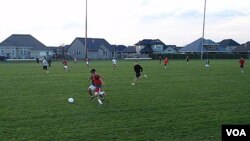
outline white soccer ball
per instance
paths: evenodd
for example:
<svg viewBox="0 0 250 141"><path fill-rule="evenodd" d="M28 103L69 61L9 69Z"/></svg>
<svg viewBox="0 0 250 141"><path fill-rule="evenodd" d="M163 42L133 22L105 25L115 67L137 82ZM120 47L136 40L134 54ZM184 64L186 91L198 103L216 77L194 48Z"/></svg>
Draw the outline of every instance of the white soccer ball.
<svg viewBox="0 0 250 141"><path fill-rule="evenodd" d="M74 103L74 99L72 98L68 98L68 102L70 103Z"/></svg>

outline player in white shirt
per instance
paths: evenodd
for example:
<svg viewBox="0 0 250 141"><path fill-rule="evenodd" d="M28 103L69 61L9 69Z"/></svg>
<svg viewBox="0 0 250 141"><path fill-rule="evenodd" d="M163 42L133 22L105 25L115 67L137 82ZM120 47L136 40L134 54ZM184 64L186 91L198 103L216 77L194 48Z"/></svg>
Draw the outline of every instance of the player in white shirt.
<svg viewBox="0 0 250 141"><path fill-rule="evenodd" d="M112 59L113 69L115 69L117 64L117 60L114 58Z"/></svg>
<svg viewBox="0 0 250 141"><path fill-rule="evenodd" d="M46 70L46 73L49 73L48 68L48 63L45 57L42 61L43 69L44 70Z"/></svg>

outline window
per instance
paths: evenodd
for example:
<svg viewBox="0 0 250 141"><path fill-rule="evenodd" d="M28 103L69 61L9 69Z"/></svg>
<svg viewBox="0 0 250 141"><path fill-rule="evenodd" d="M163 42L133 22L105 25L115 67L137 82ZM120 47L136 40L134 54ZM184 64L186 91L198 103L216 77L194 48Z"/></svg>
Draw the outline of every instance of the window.
<svg viewBox="0 0 250 141"><path fill-rule="evenodd" d="M27 54L27 49L23 48L21 48L21 54L22 56L26 56Z"/></svg>
<svg viewBox="0 0 250 141"><path fill-rule="evenodd" d="M107 56L107 54L108 54L106 50L103 51L103 56Z"/></svg>
<svg viewBox="0 0 250 141"><path fill-rule="evenodd" d="M16 54L16 50L17 49L13 48L11 50L11 55L15 56Z"/></svg>
<svg viewBox="0 0 250 141"><path fill-rule="evenodd" d="M80 51L78 51L75 53L79 56L81 54Z"/></svg>
<svg viewBox="0 0 250 141"><path fill-rule="evenodd" d="M163 51L163 45L157 44L155 45L153 45L153 50L158 52Z"/></svg>
<svg viewBox="0 0 250 141"><path fill-rule="evenodd" d="M4 56L5 54L4 49L2 47L0 51L0 56Z"/></svg>

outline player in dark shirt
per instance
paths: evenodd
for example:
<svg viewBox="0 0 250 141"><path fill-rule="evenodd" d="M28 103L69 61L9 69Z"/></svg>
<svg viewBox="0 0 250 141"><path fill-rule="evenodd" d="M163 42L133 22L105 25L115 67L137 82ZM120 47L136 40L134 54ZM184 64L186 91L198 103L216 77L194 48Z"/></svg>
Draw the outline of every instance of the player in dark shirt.
<svg viewBox="0 0 250 141"><path fill-rule="evenodd" d="M131 83L131 85L135 85L135 83L138 79L142 78L141 75L141 74L143 71L143 69L141 65L140 65L136 62L135 61L134 68L135 74L135 78L133 83ZM144 77L147 78L147 76L145 73Z"/></svg>

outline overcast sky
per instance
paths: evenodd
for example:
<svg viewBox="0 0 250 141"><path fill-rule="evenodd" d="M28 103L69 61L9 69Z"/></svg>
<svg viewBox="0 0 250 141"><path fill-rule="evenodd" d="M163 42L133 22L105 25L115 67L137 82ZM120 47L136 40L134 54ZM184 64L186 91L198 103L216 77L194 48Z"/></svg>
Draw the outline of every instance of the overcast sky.
<svg viewBox="0 0 250 141"><path fill-rule="evenodd" d="M204 0L88 0L88 37L97 38L105 38L111 44L133 45L143 39L159 39L166 44L174 44L178 46L183 46L203 36L202 35L203 14L204 6ZM0 0L0 43L12 34L30 34L48 46L58 46L64 44L69 44L77 37L85 37L85 0ZM207 10L206 19L205 38L211 39L216 42L226 39L231 38L240 43L244 43L250 40L250 0L207 0Z"/></svg>

